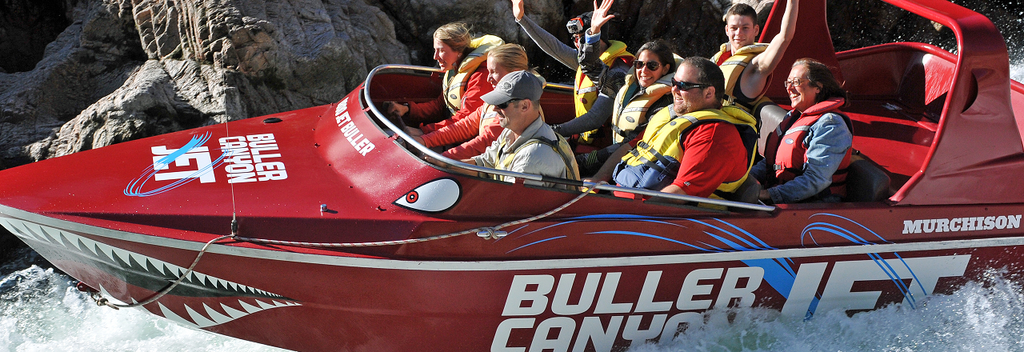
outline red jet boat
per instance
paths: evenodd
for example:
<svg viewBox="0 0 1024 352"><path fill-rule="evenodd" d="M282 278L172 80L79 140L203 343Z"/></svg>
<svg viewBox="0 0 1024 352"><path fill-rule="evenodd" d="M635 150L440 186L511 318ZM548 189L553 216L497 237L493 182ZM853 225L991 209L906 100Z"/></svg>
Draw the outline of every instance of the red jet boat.
<svg viewBox="0 0 1024 352"><path fill-rule="evenodd" d="M635 191L635 199L581 191L577 186L627 192L632 190L466 166L421 147L380 113L381 102L393 100L427 101L440 93L437 69L392 65L375 68L357 90L333 104L153 137L0 171L0 223L60 269L74 277L103 304L136 307L188 326L287 349L377 351L451 350L456 351L610 350L655 339L668 339L704 321L704 310L756 306L779 310L782 315L805 317L827 310L844 310L849 314L897 303L916 308L928 295L945 294L993 272L1020 273L1024 251L1024 181L1024 86L1009 79L1007 46L994 25L982 15L942 0L885 0L953 30L957 39L957 55L924 43L893 43L834 53L825 21L825 0L801 3L797 36L774 77L786 77L794 59L810 56L835 66L853 97L850 114L860 157L850 175L851 200L836 204L784 204L773 206ZM551 84L541 100L550 122L573 115L569 87ZM450 171L457 167L518 178L512 184ZM775 8L763 36L777 32L782 9ZM541 180L574 186L553 188L525 185L523 180ZM423 161L424 154L451 164L445 169ZM775 101L787 101L780 84L772 84ZM711 210L695 203L717 203L728 210Z"/></svg>

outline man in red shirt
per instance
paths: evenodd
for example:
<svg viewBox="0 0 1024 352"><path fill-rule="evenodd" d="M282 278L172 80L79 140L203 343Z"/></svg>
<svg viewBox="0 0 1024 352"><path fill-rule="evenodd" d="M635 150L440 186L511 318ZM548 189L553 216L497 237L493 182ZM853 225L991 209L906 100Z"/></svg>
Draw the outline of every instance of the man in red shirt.
<svg viewBox="0 0 1024 352"><path fill-rule="evenodd" d="M665 109L652 117L642 136L617 152L595 177L595 181L607 180L610 175L618 185L702 197L721 198L722 193L733 192L747 176L757 135L754 118L740 108L721 106L724 90L724 77L719 67L706 58L692 57L683 60L673 77L673 109Z"/></svg>

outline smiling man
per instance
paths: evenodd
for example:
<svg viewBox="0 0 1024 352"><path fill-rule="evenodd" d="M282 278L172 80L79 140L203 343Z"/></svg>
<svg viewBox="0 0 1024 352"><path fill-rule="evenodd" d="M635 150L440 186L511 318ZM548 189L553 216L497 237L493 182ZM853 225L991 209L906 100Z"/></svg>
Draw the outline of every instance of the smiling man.
<svg viewBox="0 0 1024 352"><path fill-rule="evenodd" d="M712 57L712 61L719 65L725 77L725 94L729 100L750 112L763 100L772 73L781 60L795 33L799 0L787 0L780 31L769 43L755 43L761 28L757 24L757 13L751 6L742 3L733 5L725 15L725 30L729 42L722 44L720 51Z"/></svg>
<svg viewBox="0 0 1024 352"><path fill-rule="evenodd" d="M703 197L721 198L736 189L746 179L757 138L754 118L741 109L731 106L722 107L724 78L717 66L706 58L690 57L683 60L672 78L673 108L660 111L652 117L641 139L634 142L637 147L617 153L622 159L610 159L599 175L605 176L613 170L612 179L621 186Z"/></svg>
<svg viewBox="0 0 1024 352"><path fill-rule="evenodd" d="M499 121L504 130L494 142L481 155L462 161L471 164L503 170L578 180L578 168L569 145L564 138L554 132L543 120L539 103L543 90L543 82L532 73L525 71L517 71L508 74L500 80L492 92L483 95L482 99L487 103L495 106ZM515 182L515 177L496 176L500 181ZM539 185L550 187L552 183L542 183Z"/></svg>

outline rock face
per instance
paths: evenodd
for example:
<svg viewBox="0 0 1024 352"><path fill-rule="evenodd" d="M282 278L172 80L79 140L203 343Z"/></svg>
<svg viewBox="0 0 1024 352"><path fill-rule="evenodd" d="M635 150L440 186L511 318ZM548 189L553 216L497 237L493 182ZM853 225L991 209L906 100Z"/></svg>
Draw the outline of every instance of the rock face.
<svg viewBox="0 0 1024 352"><path fill-rule="evenodd" d="M490 33L527 46L532 62L551 82L569 82L572 73L539 50L513 20L509 1L501 0L0 0L0 167L8 167L162 133L333 102L355 87L375 65L387 63L432 64L431 34L438 25L457 20L469 21L476 33ZM725 39L720 16L731 0L619 0L611 9L620 16L608 26L608 37L621 39L634 48L653 38L666 38L681 56L710 56ZM833 31L837 49L896 40L949 41L950 34L936 31L911 38L891 38L888 33L905 33L930 24L872 0L829 1ZM593 8L591 0L526 0L528 16L568 43L565 20ZM1018 42L1022 4L1010 2L999 6L980 0L957 0L968 8L981 9L1009 29L1008 42ZM771 0L737 0L752 4L764 14L771 9ZM851 9L870 8L867 15L855 18L846 15Z"/></svg>
<svg viewBox="0 0 1024 352"><path fill-rule="evenodd" d="M439 24L468 19L476 32L497 34L508 41L525 43L543 73L566 82L571 73L540 52L512 19L510 3L505 1L305 0L191 0L9 1L3 3L21 13L50 13L53 23L71 23L51 39L35 38L34 45L47 41L34 66L10 59L19 55L0 55L0 160L8 167L162 133L333 102L361 82L368 70L382 63L412 63L433 65L431 35ZM640 0L627 0L620 3L623 20L613 26L634 28L624 40L638 44L653 36L667 37L693 53L705 52L722 40L720 26L712 26L706 35L683 35L720 17L721 10L700 0L671 0L674 13L687 16L687 27L675 26L673 15ZM528 15L564 39L565 6L558 0L528 1ZM31 22L4 15L0 34L13 35ZM656 22L637 20L657 16Z"/></svg>
<svg viewBox="0 0 1024 352"><path fill-rule="evenodd" d="M410 63L409 49L396 39L392 20L381 9L361 0L328 2L309 0L254 1L191 1L105 0L64 3L71 24L49 43L34 69L24 70L25 65L0 61L0 124L0 154L6 167L167 132L316 105L335 101L357 85L372 67L385 63ZM19 6L39 5L26 1Z"/></svg>

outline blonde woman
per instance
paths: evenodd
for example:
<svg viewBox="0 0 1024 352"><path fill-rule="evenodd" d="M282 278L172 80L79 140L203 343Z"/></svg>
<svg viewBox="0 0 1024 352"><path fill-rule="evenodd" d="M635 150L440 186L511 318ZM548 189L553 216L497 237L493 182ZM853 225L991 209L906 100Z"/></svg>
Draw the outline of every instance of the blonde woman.
<svg viewBox="0 0 1024 352"><path fill-rule="evenodd" d="M450 145L461 143L445 151L442 155L458 160L465 159L481 154L498 136L503 130L496 118L497 114L493 106L485 103L467 116L467 117L433 131L414 138L422 144L428 147L434 147ZM517 44L504 44L488 51L486 66L488 72L487 81L492 88L508 73L528 69L528 57L523 47Z"/></svg>

